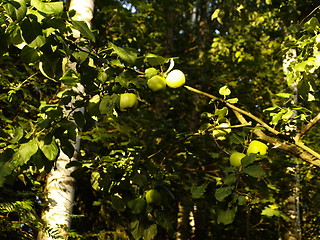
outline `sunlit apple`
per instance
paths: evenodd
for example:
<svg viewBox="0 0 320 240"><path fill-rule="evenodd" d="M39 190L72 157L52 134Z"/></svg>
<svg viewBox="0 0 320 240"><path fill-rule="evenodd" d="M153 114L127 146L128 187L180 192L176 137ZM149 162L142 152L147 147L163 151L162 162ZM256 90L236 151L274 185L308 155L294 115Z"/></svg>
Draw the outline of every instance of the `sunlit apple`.
<svg viewBox="0 0 320 240"><path fill-rule="evenodd" d="M184 73L182 71L175 69L177 70L173 70L170 72L169 73L166 78L166 84L171 88L176 88L180 87L185 84L186 80Z"/></svg>

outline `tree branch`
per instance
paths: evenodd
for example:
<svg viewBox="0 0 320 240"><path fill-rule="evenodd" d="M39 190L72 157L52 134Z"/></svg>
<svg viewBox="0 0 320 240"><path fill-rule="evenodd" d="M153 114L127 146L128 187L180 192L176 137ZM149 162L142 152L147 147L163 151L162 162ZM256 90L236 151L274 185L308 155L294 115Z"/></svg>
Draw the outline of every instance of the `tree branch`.
<svg viewBox="0 0 320 240"><path fill-rule="evenodd" d="M308 124L303 127L299 133L297 133L297 134L294 138L295 141L298 142L304 134L308 132L320 119L320 113L318 113L316 117L311 120Z"/></svg>
<svg viewBox="0 0 320 240"><path fill-rule="evenodd" d="M253 132L258 138L272 144L274 148L278 148L288 152L300 158L305 161L314 165L320 167L320 154L316 152L299 141L299 138L320 120L320 112L311 122L304 127L300 133L299 137L296 136L294 143L290 143L286 141L281 140L277 138L269 136L259 129L254 129ZM258 123L270 132L276 135L281 135L281 133L274 129L257 117L252 114L229 103L224 100L207 93L201 91L196 89L189 86L184 86L189 90L196 93L200 94L219 101L224 103L233 110L237 118L241 124L246 125L250 124L243 115L247 116Z"/></svg>
<svg viewBox="0 0 320 240"><path fill-rule="evenodd" d="M233 105L222 99L207 93L201 91L196 89L189 86L186 86L184 87L193 92L206 96L215 100L217 100L226 104L226 106L242 114L247 116L258 123L263 127L267 129L270 133L271 132L276 135L280 135L281 133L273 128L271 127L263 121L249 112L248 112Z"/></svg>

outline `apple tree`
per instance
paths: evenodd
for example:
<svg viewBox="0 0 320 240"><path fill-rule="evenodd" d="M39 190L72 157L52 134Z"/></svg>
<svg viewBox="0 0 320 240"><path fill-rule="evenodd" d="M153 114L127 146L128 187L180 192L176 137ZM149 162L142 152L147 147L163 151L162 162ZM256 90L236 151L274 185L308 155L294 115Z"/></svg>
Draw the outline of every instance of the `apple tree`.
<svg viewBox="0 0 320 240"><path fill-rule="evenodd" d="M0 4L1 11L0 84L0 145L0 234L2 238L34 239L39 232L45 232L53 238L58 238L60 233L46 225L40 214L51 204L46 199L45 187L48 173L57 167L57 158L62 152L72 159L66 167L72 170L71 177L77 182L73 208L71 230L67 230L69 239L238 239L242 238L273 239L289 235L302 239L318 236L317 230L312 231L318 220L317 176L320 164L318 137L319 105L319 58L319 24L316 13L318 7L308 1L217 1L213 3L204 0L194 1L95 1L95 12L91 30L85 22L74 20L75 12L67 9L62 1L19 0L13 1L2 0ZM74 141L81 137L80 151L75 151ZM84 90L79 92L78 85L83 86ZM80 33L80 37L75 35L75 29Z"/></svg>

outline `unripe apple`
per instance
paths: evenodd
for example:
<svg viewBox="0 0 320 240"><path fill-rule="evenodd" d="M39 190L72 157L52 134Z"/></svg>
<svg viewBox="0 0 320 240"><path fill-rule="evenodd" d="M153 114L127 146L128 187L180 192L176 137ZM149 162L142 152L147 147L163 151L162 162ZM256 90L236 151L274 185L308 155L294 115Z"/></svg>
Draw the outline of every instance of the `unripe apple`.
<svg viewBox="0 0 320 240"><path fill-rule="evenodd" d="M134 107L138 102L137 97L137 95L133 93L124 93L120 95L120 105L119 103L120 109L121 111L125 111L130 108Z"/></svg>
<svg viewBox="0 0 320 240"><path fill-rule="evenodd" d="M221 129L217 129L213 130L212 134L214 138L215 137L218 140L224 140L226 139L226 135L231 132L231 128L227 128L231 126L230 125L229 123L222 123L218 125L218 128L223 128Z"/></svg>
<svg viewBox="0 0 320 240"><path fill-rule="evenodd" d="M146 198L147 203L150 204L159 205L161 201L161 196L159 192L156 190L152 189L147 191L145 196Z"/></svg>
<svg viewBox="0 0 320 240"><path fill-rule="evenodd" d="M182 71L175 69L177 70L173 70L170 72L169 73L166 78L166 84L171 88L176 88L180 87L185 84L186 81L184 73Z"/></svg>
<svg viewBox="0 0 320 240"><path fill-rule="evenodd" d="M257 154L264 155L267 153L268 147L266 144L261 142L257 140L252 140L254 141L251 141L248 147L247 152L248 156L251 153Z"/></svg>
<svg viewBox="0 0 320 240"><path fill-rule="evenodd" d="M241 166L241 161L246 155L243 153L241 153L236 151L234 152L230 155L229 161L230 159L230 163L233 167L234 166L238 167Z"/></svg>
<svg viewBox="0 0 320 240"><path fill-rule="evenodd" d="M153 91L157 91L164 90L166 87L166 82L165 78L162 77L158 75L156 75L152 77L148 80L147 84L149 88Z"/></svg>

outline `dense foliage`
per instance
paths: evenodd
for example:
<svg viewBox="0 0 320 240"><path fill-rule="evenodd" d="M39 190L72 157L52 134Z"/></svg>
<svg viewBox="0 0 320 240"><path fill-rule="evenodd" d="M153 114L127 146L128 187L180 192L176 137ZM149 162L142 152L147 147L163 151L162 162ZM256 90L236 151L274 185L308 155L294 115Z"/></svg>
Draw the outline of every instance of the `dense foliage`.
<svg viewBox="0 0 320 240"><path fill-rule="evenodd" d="M0 0L0 239L35 239L39 230L45 228L40 214L45 205L43 189L47 175L53 167L60 150L72 157L74 150L72 143L79 134L81 138L81 147L77 160L68 164L75 167L73 175L77 182L72 229L70 239L283 239L289 235L312 240L319 236L319 152L319 109L320 25L317 19L319 8L311 1L248 0L234 1L181 0L145 1L96 1L92 32L84 22L72 20L73 14L61 1L21 0L10 1ZM181 69L186 75L186 86L153 92L148 86L148 79L158 74L165 77L173 69ZM238 165L230 165L229 158L234 150L246 154L250 142L256 139L269 145L267 154L247 154ZM125 93L135 93L139 103L127 109L120 108L120 96ZM157 191L154 202L145 198L148 190ZM80 41L74 34L76 30L81 33ZM78 90L80 84L84 87L85 93ZM83 106L86 112L78 111Z"/></svg>

